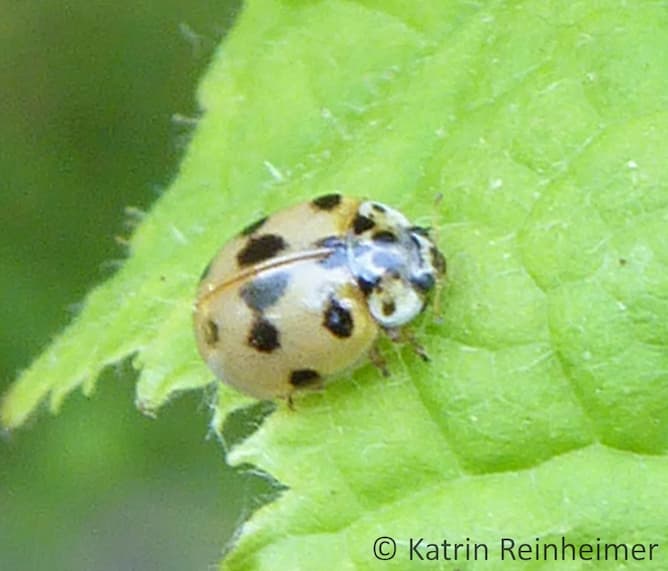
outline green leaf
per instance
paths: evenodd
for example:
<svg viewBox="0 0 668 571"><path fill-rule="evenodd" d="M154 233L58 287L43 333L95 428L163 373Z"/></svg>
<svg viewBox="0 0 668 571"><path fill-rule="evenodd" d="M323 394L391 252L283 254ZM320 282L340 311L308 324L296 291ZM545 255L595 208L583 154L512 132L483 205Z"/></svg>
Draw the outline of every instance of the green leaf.
<svg viewBox="0 0 668 571"><path fill-rule="evenodd" d="M489 544L489 560L421 562L425 569L524 569L528 563L500 561L499 540L587 543L660 543L652 561L565 562L558 567L665 569L668 565L668 244L668 163L663 152L668 143L668 12L661 2L609 3L547 0L543 2L325 2L250 0L200 88L205 110L177 180L142 222L132 240L130 257L116 276L91 294L80 317L17 382L2 406L3 423L16 427L48 393L55 408L76 385L91 390L100 368L132 353L141 373L137 390L140 406L155 411L175 391L202 386L211 378L195 353L189 311L200 271L221 243L259 215L314 195L332 192L372 196L438 228L449 271L441 324L427 314L415 328L433 360L428 365L406 350L385 345L393 377L384 380L369 366L298 402L294 412L281 404L255 434L230 450L229 461L256 465L290 488L279 499L261 509L247 522L221 567L232 570L407 568L409 537ZM371 547L378 536L395 537L400 547L394 560L376 564ZM248 400L222 387L216 422ZM529 568L554 568L541 560Z"/></svg>

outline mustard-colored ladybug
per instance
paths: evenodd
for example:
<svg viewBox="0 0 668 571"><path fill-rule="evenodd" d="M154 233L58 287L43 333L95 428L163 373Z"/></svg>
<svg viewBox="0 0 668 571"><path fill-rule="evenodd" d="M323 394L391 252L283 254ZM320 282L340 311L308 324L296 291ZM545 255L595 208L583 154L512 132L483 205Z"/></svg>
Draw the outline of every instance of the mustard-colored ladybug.
<svg viewBox="0 0 668 571"><path fill-rule="evenodd" d="M289 398L297 390L321 387L324 380L361 362L368 356L384 370L383 362L374 347L381 330L396 340L403 338L402 328L424 310L445 268L445 260L426 228L413 225L398 211L378 202L329 194L275 213L250 225L221 249L204 272L198 291L194 316L194 324L199 352L217 377L242 392L260 399Z"/></svg>

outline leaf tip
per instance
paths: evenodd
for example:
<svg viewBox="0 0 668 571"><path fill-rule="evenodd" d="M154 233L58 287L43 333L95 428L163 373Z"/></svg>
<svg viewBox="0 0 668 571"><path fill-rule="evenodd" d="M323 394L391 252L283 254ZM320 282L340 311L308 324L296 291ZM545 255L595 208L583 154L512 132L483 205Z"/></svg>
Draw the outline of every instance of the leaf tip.
<svg viewBox="0 0 668 571"><path fill-rule="evenodd" d="M13 384L0 400L0 431L10 431L16 429L25 421L27 417L34 408L34 404L22 404L19 398L21 392L16 390L17 385Z"/></svg>

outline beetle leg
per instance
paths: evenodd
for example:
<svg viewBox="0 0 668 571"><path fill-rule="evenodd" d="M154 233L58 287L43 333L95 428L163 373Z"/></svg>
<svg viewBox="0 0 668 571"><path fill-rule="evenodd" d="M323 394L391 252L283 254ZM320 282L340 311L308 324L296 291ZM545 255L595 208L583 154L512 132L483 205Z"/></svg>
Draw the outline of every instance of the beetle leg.
<svg viewBox="0 0 668 571"><path fill-rule="evenodd" d="M385 358L380 351L377 344L374 344L369 352L369 358L372 363L381 373L383 377L389 377L390 375Z"/></svg>
<svg viewBox="0 0 668 571"><path fill-rule="evenodd" d="M394 329L386 329L386 333L391 340L396 343L406 344L410 345L414 352L425 362L429 362L430 358L423 346L418 342L411 332L406 329L396 328Z"/></svg>

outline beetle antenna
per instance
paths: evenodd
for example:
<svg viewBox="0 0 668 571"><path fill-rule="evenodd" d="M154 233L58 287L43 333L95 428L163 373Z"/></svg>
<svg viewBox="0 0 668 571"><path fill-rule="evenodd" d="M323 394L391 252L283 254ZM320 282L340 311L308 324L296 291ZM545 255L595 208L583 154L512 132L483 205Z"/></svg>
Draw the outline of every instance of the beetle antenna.
<svg viewBox="0 0 668 571"><path fill-rule="evenodd" d="M443 200L443 192L438 192L434 199L434 209L432 215L432 222L430 230L432 240L439 251L440 228L439 211L439 207ZM443 287L443 280L447 278L445 273L437 280L434 291L433 312L435 318L436 323L442 323L441 306L441 295Z"/></svg>

